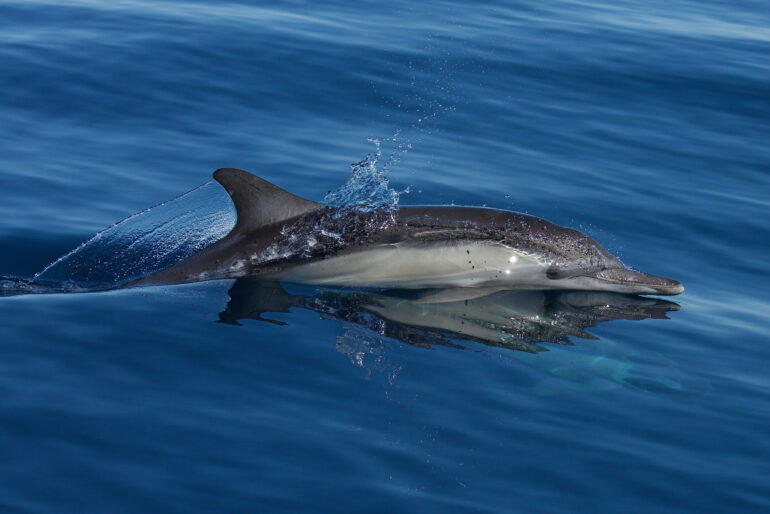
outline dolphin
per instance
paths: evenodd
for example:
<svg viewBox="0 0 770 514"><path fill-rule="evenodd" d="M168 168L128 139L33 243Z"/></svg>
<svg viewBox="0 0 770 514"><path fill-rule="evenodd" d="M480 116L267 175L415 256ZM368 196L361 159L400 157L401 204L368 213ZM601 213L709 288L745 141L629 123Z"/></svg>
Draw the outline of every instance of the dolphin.
<svg viewBox="0 0 770 514"><path fill-rule="evenodd" d="M222 168L214 172L213 178L222 185L234 202L237 218L234 228L219 241L178 263L128 284L132 286L175 284L246 276L326 286L415 289L442 288L450 298L473 298L466 288L476 288L481 296L507 289L600 291L631 294L675 295L683 292L683 286L677 281L629 269L588 235L532 216L500 209L447 206L408 206L364 212L354 209L337 209L298 197L248 172L232 168Z"/></svg>

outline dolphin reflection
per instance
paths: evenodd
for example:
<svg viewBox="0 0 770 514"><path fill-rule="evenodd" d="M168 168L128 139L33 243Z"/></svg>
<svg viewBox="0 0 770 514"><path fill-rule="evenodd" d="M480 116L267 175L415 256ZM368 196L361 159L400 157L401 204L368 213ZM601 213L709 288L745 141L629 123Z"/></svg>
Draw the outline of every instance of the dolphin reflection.
<svg viewBox="0 0 770 514"><path fill-rule="evenodd" d="M304 288L302 294L288 293L280 283L246 278L237 280L230 289L228 306L219 316L219 322L238 325L240 320L249 319L280 324L286 323L265 317L266 313L288 313L292 307L311 310L332 318L366 327L381 334L421 348L439 345L463 347L462 341L478 342L485 345L534 353L543 349L537 343L573 344L569 338L599 339L585 330L603 322L617 320L668 319L666 313L681 308L676 303L659 299L610 292L459 289L366 291L322 288Z"/></svg>

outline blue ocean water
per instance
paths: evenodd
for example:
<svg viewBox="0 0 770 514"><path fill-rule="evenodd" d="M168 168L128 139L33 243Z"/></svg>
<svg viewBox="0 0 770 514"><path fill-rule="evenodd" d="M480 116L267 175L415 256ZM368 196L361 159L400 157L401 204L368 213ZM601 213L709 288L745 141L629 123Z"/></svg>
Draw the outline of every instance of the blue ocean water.
<svg viewBox="0 0 770 514"><path fill-rule="evenodd" d="M111 224L205 184L215 168L230 166L251 171L298 195L318 201L349 179L350 166L383 145L380 167L403 204L483 205L521 211L587 232L633 267L682 281L687 290L670 304L604 305L596 299L554 296L504 298L472 305L483 315L527 321L506 344L490 344L482 330L464 338L449 328L447 311L424 309L422 329L415 329L399 298L292 287L265 291L247 282L226 281L80 294L18 295L0 299L0 510L14 512L213 512L250 511L284 512L758 512L770 509L770 378L768 219L770 208L770 16L763 2L454 2L278 3L162 1L0 1L0 275L28 278ZM179 217L197 227L228 223L214 185L202 186L206 216ZM160 257L176 258L210 229L183 233ZM148 254L141 250L116 260L124 272ZM535 312L552 316L532 330Z"/></svg>

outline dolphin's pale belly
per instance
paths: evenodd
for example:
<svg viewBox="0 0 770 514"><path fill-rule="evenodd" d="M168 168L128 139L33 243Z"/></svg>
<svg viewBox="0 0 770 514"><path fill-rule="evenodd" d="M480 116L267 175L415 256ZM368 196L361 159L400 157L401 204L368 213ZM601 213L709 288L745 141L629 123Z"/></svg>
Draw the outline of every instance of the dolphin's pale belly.
<svg viewBox="0 0 770 514"><path fill-rule="evenodd" d="M547 266L533 257L496 242L465 242L393 244L335 257L299 266L283 275L283 279L294 282L357 287L425 288L438 287L470 287L493 283L525 287L541 287L547 280L545 273Z"/></svg>

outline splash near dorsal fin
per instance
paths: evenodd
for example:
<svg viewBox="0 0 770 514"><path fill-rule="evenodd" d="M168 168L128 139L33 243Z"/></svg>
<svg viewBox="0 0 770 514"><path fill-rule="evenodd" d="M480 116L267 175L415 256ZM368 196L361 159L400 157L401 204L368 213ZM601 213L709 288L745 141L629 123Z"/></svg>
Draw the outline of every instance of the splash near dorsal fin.
<svg viewBox="0 0 770 514"><path fill-rule="evenodd" d="M231 168L222 168L215 171L213 175L214 179L222 185L233 201L237 215L236 229L240 231L278 223L310 212L319 208L321 204L298 197L252 174L242 170Z"/></svg>

